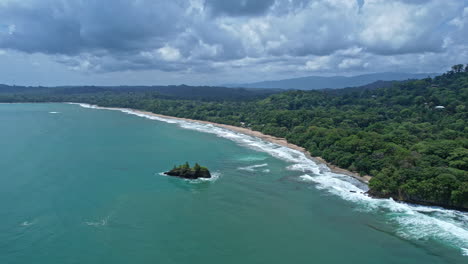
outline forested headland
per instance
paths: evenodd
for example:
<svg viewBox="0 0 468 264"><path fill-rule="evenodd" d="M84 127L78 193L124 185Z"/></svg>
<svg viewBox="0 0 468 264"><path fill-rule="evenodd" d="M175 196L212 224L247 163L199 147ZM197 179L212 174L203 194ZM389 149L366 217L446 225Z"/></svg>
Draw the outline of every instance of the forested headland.
<svg viewBox="0 0 468 264"><path fill-rule="evenodd" d="M468 66L455 65L451 71L436 77L413 81L391 82L385 84L335 90L304 91L296 90L289 91L236 89L204 87L198 95L197 88L184 87L184 92L176 93L177 87L171 92L141 87L134 89L130 87L57 87L53 88L0 86L0 102L78 102L110 107L122 107L138 109L171 116L202 120L238 126L244 126L270 135L286 138L289 142L304 147L314 156L319 156L340 167L373 177L369 184L371 195L379 197L392 197L397 200L468 210Z"/></svg>

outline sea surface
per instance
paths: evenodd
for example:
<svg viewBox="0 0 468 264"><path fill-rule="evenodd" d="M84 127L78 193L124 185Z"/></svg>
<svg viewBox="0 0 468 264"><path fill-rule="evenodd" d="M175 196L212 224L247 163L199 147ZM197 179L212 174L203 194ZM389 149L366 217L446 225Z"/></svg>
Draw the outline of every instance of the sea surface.
<svg viewBox="0 0 468 264"><path fill-rule="evenodd" d="M363 194L367 187L349 177L332 173L324 166L315 164L296 151L213 126L138 115L130 111L105 110L87 105L59 104L0 104L0 264L46 263L51 264L80 263L244 263L380 263L468 263L468 214L446 209L397 203L389 199L372 199ZM210 168L215 177L210 180L191 181L160 175L164 171L185 162L197 162Z"/></svg>

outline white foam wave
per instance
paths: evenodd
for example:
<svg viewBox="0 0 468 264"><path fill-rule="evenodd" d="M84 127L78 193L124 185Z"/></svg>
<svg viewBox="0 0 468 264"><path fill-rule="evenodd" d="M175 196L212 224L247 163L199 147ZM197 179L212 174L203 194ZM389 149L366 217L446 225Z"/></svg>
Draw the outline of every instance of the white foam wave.
<svg viewBox="0 0 468 264"><path fill-rule="evenodd" d="M315 174L320 174L321 172L321 171L320 167L315 164L301 163L297 163L287 167L288 170L304 172L304 173L309 172Z"/></svg>
<svg viewBox="0 0 468 264"><path fill-rule="evenodd" d="M272 143L247 135L242 134L209 124L158 117L141 113L126 109L105 108L84 104L78 104L84 108L117 110L130 114L150 119L178 125L183 128L208 133L231 140L243 146L259 151L267 153L272 156L291 163L286 169L306 173L300 177L301 180L312 183L318 188L357 204L360 210L382 214L386 214L390 220L398 225L398 234L403 237L414 239L436 239L459 248L465 255L468 242L468 213L434 207L412 205L395 201L391 199L377 199L369 197L364 193L369 189L366 185L349 176L333 173L325 164L318 164L308 158L302 152ZM217 179L214 177L210 179L196 180L190 182L212 181Z"/></svg>
<svg viewBox="0 0 468 264"><path fill-rule="evenodd" d="M51 114L59 114L61 112L50 111L52 112L48 112Z"/></svg>
<svg viewBox="0 0 468 264"><path fill-rule="evenodd" d="M106 216L106 218L101 220L101 221L92 222L90 221L86 221L85 224L89 226L99 227L102 226L106 226L108 222L108 218Z"/></svg>
<svg viewBox="0 0 468 264"><path fill-rule="evenodd" d="M300 178L305 181L317 183L317 188L326 190L346 200L355 202L361 211L376 212L388 216L389 221L397 224L397 234L408 239L418 239L422 240L435 239L456 247L461 247L468 244L468 214L459 211L427 206L415 205L397 202L392 199L377 199L369 197L365 193L365 189L339 177L302 175Z"/></svg>
<svg viewBox="0 0 468 264"><path fill-rule="evenodd" d="M165 118L160 117L141 113L126 109L116 109L114 110L119 110L125 113L142 117L153 120L155 120L173 124L178 123L178 120ZM179 122L183 122L185 121L181 121Z"/></svg>
<svg viewBox="0 0 468 264"><path fill-rule="evenodd" d="M245 156L247 157L242 157L237 159L237 160L242 161L249 162L258 161L262 161L268 158L264 156Z"/></svg>
<svg viewBox="0 0 468 264"><path fill-rule="evenodd" d="M34 224L34 222L31 222L25 221L21 223L21 226L29 226Z"/></svg>
<svg viewBox="0 0 468 264"><path fill-rule="evenodd" d="M241 170L253 172L257 171L257 168L260 168L268 166L268 164L266 163L262 164L253 165L244 167L240 167L237 169ZM267 169L265 169L263 170L262 171L266 172L265 171L269 172L269 170Z"/></svg>
<svg viewBox="0 0 468 264"><path fill-rule="evenodd" d="M78 103L70 102L66 104L79 105L79 106L84 108L97 109L105 109L107 108L101 107L99 107L95 105L93 105L82 103Z"/></svg>
<svg viewBox="0 0 468 264"><path fill-rule="evenodd" d="M212 178L200 178L193 180L187 179L183 179L186 181L190 183L192 183L196 184L206 182L214 182L216 181L220 178L221 174L220 172L213 172L215 173L211 173Z"/></svg>
<svg viewBox="0 0 468 264"><path fill-rule="evenodd" d="M468 256L468 249L466 248L461 248L462 254L464 256Z"/></svg>

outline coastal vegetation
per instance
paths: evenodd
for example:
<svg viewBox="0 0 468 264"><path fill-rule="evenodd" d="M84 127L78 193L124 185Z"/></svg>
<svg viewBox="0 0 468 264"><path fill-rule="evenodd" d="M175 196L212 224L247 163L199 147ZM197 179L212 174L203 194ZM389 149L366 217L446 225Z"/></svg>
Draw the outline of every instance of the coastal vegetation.
<svg viewBox="0 0 468 264"><path fill-rule="evenodd" d="M163 173L170 176L174 176L188 179L209 178L211 178L211 175L208 169L205 167L200 166L198 163L195 163L194 167L190 167L189 163L187 162L185 164L178 166L174 166L170 171Z"/></svg>
<svg viewBox="0 0 468 264"><path fill-rule="evenodd" d="M219 92L216 97L192 97L165 94L149 89L134 90L113 88L72 90L77 88L33 88L0 89L0 102L78 102L110 107L128 107L166 115L202 120L250 128L270 135L286 138L289 142L304 147L314 156L319 156L336 165L364 175L373 176L369 184L371 195L379 197L392 197L399 200L468 210L468 68L460 64L453 67L451 71L436 77L413 81L395 82L382 86L368 86L335 90L304 91L294 90L234 98Z"/></svg>

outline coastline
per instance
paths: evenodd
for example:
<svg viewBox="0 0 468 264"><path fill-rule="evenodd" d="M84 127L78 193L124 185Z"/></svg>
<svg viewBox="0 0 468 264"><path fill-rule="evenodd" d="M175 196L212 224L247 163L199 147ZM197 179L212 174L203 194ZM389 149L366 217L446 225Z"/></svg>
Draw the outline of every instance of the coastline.
<svg viewBox="0 0 468 264"><path fill-rule="evenodd" d="M338 167L326 161L320 157L315 157L310 154L311 153L304 148L288 142L286 139L264 134L258 131L256 131L246 128L223 124L207 121L184 118L177 117L164 115L135 109L127 108L101 107L104 109L117 110L126 110L141 114L153 116L162 118L179 120L184 121L197 123L208 124L230 130L238 133L256 137L269 142L292 149L296 150L304 154L309 159L317 163L321 164L325 164L333 173L342 174L352 177L366 184L367 184L372 177L367 175L361 176L357 173Z"/></svg>
<svg viewBox="0 0 468 264"><path fill-rule="evenodd" d="M263 196L274 201L289 201L285 205L293 206L298 211L296 215L303 216L303 212L313 207L311 216L317 215L322 209L338 204L337 210L349 209L360 218L369 216L370 221L384 221L392 227L397 223L397 238L402 237L406 240L424 241L428 240L438 242L434 245L439 247L442 242L454 250L450 251L451 257L468 254L466 243L466 235L464 223L468 216L463 212L456 211L438 207L421 206L388 198L382 199L375 198L359 191L353 187L366 188L361 184L357 184L356 180L343 175L333 175L321 165L323 173L317 174L308 174L313 177L297 178L298 172L296 168L289 168L289 161L285 162L274 161L277 153L286 153L288 157L297 157L298 163L310 166L304 168L312 168L316 167L305 159L304 155L296 151L289 150L278 145L274 146L260 139L235 134L227 130L228 126L223 132L219 125L200 125L204 123L212 123L193 120L194 124L176 120L191 120L169 116L153 114L128 108L107 108L90 105L66 105L55 104L37 107L33 105L17 107L11 106L16 110L32 110L44 119L54 123L63 121L66 123L57 123L62 127L72 123L72 128L78 127L82 130L105 136L109 135L98 124L103 122L118 121L110 128L126 142L130 142L127 146L135 146L132 137L136 125L149 130L156 128L153 132L146 133L142 139L156 135L158 143L162 136L164 143L164 135L172 135L177 132L176 140L180 136L192 141L192 136L200 137L201 142L206 140L239 150L234 156L226 157L233 166L221 166L218 172L221 176L221 181L198 184L193 184L187 181L167 178L154 173L162 170L149 168L137 182L130 172L124 172L118 177L124 182L150 190L158 190L163 187L178 191L186 196L192 192L198 190L196 198L202 195L211 201L215 192L221 192L224 196L225 184L234 184L234 198L239 190L239 186L250 192L243 196L258 200ZM232 180L230 176L242 166L263 163L269 163L271 173L247 174ZM108 211L86 216L84 224L92 229L100 228L101 218L107 219ZM111 156L108 171L97 172L98 178L105 184L109 177L113 177L113 164L119 160L119 156L113 157L110 151ZM254 149L264 149L266 153L252 151L251 145L263 147ZM274 167L285 171L276 177ZM60 111L63 115L49 115L49 111ZM155 201L154 196L148 195L147 199L150 204ZM113 192L119 193L120 189L129 189L125 184ZM134 124L125 130L121 125L129 123ZM35 219L18 219L17 223L22 223L26 220L30 222ZM127 149L123 148L122 156L126 161ZM271 212L274 218L275 211L269 210L271 206L261 212ZM58 136L64 133L76 133L73 131L58 131ZM254 159L258 157L263 158L273 155L266 160ZM251 191L255 191L259 195L248 195ZM74 150L72 146L67 146L66 150ZM87 145L93 145L95 141L89 141ZM259 211L256 203L253 209ZM136 115L138 112L149 116ZM29 158L34 159L34 151ZM237 203L241 206L245 207L245 203ZM6 112L12 108L3 108ZM101 112L97 109L109 109ZM246 131L238 127L239 132ZM157 118L164 117L167 121ZM149 160L151 168L153 163ZM284 180L276 182L279 178ZM206 151L211 151L209 146ZM238 180L243 180L240 185ZM370 228L370 232L376 232ZM241 150L246 147L250 149ZM86 165L86 159L83 164Z"/></svg>
<svg viewBox="0 0 468 264"><path fill-rule="evenodd" d="M131 111L136 113L141 114L168 119L172 119L195 123L208 124L230 130L238 133L247 135L259 138L266 141L285 147L296 150L302 153L309 159L316 163L325 165L329 168L331 172L348 176L356 179L363 183L368 184L372 177L368 175L362 176L357 173L339 167L335 165L328 162L321 157L315 157L311 155L309 151L304 148L294 144L290 143L284 138L280 138L269 135L264 134L258 131L255 131L248 128L240 127L236 126L217 123L208 121L184 118L177 117L159 114L154 113L146 111L129 108L113 107L104 107L96 105L92 105L101 109L116 110L124 110ZM64 102L70 104L85 104L87 103L68 102ZM56 102L37 102L40 103L58 103ZM0 103L1 104L13 104L17 102L11 103Z"/></svg>

